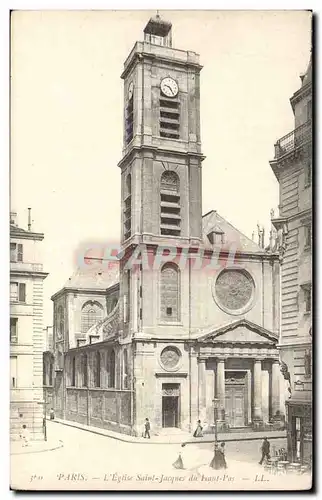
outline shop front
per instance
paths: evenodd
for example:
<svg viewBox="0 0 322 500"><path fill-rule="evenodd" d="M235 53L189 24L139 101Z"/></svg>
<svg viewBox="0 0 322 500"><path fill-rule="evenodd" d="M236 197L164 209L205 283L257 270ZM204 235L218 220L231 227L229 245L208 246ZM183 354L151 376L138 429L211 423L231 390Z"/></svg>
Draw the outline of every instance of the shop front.
<svg viewBox="0 0 322 500"><path fill-rule="evenodd" d="M305 399L305 395L301 398L294 394L294 398L286 402L288 423L287 437L288 445L288 457L289 461L311 466L312 462L312 402Z"/></svg>

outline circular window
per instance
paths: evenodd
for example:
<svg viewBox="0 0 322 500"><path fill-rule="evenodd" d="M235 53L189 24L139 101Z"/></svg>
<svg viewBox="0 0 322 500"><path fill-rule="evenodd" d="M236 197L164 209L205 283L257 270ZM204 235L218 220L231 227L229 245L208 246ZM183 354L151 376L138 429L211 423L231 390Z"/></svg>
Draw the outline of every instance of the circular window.
<svg viewBox="0 0 322 500"><path fill-rule="evenodd" d="M220 273L216 280L214 288L214 296L217 303L222 309L232 314L240 314L251 307L254 294L254 282L250 274L246 270L228 269Z"/></svg>
<svg viewBox="0 0 322 500"><path fill-rule="evenodd" d="M164 349L161 353L160 360L162 365L166 370L170 371L175 370L177 369L180 362L181 356L180 350L173 346L169 346Z"/></svg>

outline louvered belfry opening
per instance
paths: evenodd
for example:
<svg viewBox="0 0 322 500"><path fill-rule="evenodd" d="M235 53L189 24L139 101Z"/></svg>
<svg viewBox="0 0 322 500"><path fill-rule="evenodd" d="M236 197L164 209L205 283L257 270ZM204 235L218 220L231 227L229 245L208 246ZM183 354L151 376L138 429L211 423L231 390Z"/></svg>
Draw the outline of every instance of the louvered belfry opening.
<svg viewBox="0 0 322 500"><path fill-rule="evenodd" d="M180 236L181 232L181 223L180 190L179 176L173 171L167 171L162 174L161 181L160 198L161 196L161 212L160 210L161 218L160 225L161 235L176 236Z"/></svg>
<svg viewBox="0 0 322 500"><path fill-rule="evenodd" d="M131 235L131 190L131 174L128 174L125 185L124 211L124 240L128 239Z"/></svg>
<svg viewBox="0 0 322 500"><path fill-rule="evenodd" d="M160 100L159 104L160 112L160 136L165 138L176 139L180 139L180 112L179 101L178 97L176 98L168 98L162 94L160 89Z"/></svg>
<svg viewBox="0 0 322 500"><path fill-rule="evenodd" d="M131 98L130 98L126 107L125 116L125 126L126 140L126 144L128 144L132 141L133 137L133 124L134 120L133 115L133 94Z"/></svg>

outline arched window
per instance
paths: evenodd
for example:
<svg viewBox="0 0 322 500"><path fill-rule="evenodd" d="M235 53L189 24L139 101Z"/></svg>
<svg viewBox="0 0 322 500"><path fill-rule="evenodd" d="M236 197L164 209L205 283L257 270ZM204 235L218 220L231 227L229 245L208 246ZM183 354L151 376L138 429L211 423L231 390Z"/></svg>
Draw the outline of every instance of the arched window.
<svg viewBox="0 0 322 500"><path fill-rule="evenodd" d="M180 183L179 178L176 172L167 170L161 176L160 194L161 204L160 213L161 217L160 226L160 231L162 235L176 236L180 236L181 232L180 197Z"/></svg>
<svg viewBox="0 0 322 500"><path fill-rule="evenodd" d="M71 386L75 387L76 385L76 361L75 357L72 358L71 375Z"/></svg>
<svg viewBox="0 0 322 500"><path fill-rule="evenodd" d="M179 178L176 172L169 170L168 170L164 172L163 173L161 177L161 190L165 190L164 189L175 192L175 193L179 193L179 191L180 183Z"/></svg>
<svg viewBox="0 0 322 500"><path fill-rule="evenodd" d="M92 326L103 318L103 308L99 303L91 301L84 304L82 308L81 317L81 329L82 333L86 333Z"/></svg>
<svg viewBox="0 0 322 500"><path fill-rule="evenodd" d="M57 309L57 333L58 340L62 339L64 338L65 328L64 308L60 305Z"/></svg>
<svg viewBox="0 0 322 500"><path fill-rule="evenodd" d="M85 353L82 358L82 385L83 387L87 387L88 385L88 365L87 356Z"/></svg>
<svg viewBox="0 0 322 500"><path fill-rule="evenodd" d="M126 349L123 352L123 387L124 389L128 389L129 383L129 374L128 357L128 353Z"/></svg>
<svg viewBox="0 0 322 500"><path fill-rule="evenodd" d="M115 367L116 369L115 362L115 352L113 348L109 354L108 361L108 370L109 374L108 381L108 387L110 388L114 388L115 386Z"/></svg>
<svg viewBox="0 0 322 500"><path fill-rule="evenodd" d="M94 378L94 386L96 387L100 387L101 385L101 356L99 351L95 353Z"/></svg>
<svg viewBox="0 0 322 500"><path fill-rule="evenodd" d="M180 320L180 276L178 268L176 264L172 263L166 263L161 269L160 292L161 320L163 321L176 322Z"/></svg>

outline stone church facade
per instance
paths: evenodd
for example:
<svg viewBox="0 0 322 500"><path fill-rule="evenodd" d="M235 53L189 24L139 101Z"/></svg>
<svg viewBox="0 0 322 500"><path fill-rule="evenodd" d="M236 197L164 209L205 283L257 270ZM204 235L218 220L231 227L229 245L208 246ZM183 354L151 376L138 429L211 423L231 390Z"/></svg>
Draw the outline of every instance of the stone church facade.
<svg viewBox="0 0 322 500"><path fill-rule="evenodd" d="M121 257L119 261L87 261L52 299L54 303L55 382L54 401L57 417L140 436L146 416L150 419L153 432L176 428L191 431L198 418L212 426L216 404L218 425L224 428L262 428L283 420L284 408L283 380L279 366L278 339L280 311L279 290L280 277L279 256L272 238L269 246L265 248L262 234L258 244L246 237L215 211L202 216L202 160L200 129L200 65L198 53L172 48L171 25L157 16L149 21L144 30L144 41L136 42L124 64L124 141L122 158L120 162L122 213Z"/></svg>

